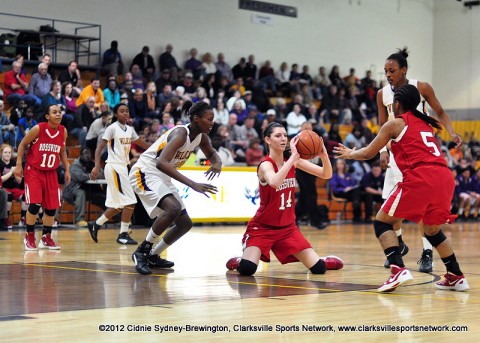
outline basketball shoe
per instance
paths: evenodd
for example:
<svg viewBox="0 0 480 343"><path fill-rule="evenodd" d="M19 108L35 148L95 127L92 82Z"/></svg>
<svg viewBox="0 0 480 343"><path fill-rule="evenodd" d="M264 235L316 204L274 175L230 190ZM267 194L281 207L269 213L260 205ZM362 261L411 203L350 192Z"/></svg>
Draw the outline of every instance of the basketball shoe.
<svg viewBox="0 0 480 343"><path fill-rule="evenodd" d="M333 255L330 255L323 258L322 258L324 261L326 266L326 270L338 270L342 269L344 265L342 260L338 257Z"/></svg>
<svg viewBox="0 0 480 343"><path fill-rule="evenodd" d="M132 260L135 264L135 268L137 272L143 275L148 275L152 273L152 272L148 265L149 259L149 252L145 252L141 250L141 247L138 247L136 251L132 254Z"/></svg>
<svg viewBox="0 0 480 343"><path fill-rule="evenodd" d="M377 289L378 292L392 292L398 287L403 284L410 282L413 278L410 272L407 268L397 266L392 264L390 268L391 270L391 276L386 280L382 286Z"/></svg>
<svg viewBox="0 0 480 343"><path fill-rule="evenodd" d="M433 257L432 250L428 249L424 250L421 257L417 262L418 265L419 263L419 271L424 273L428 273L432 272L433 268Z"/></svg>
<svg viewBox="0 0 480 343"><path fill-rule="evenodd" d="M174 262L163 259L160 256L156 254L150 254L148 258L148 266L151 268L155 268L159 269L166 268L171 268L174 266Z"/></svg>
<svg viewBox="0 0 480 343"><path fill-rule="evenodd" d="M35 234L34 232L27 232L24 239L24 246L26 251L35 251L37 250Z"/></svg>
<svg viewBox="0 0 480 343"><path fill-rule="evenodd" d="M409 251L409 249L407 245L403 242L399 244L400 251L402 256L405 256ZM387 258L384 264L385 269L386 268L390 268L390 263L388 259Z"/></svg>
<svg viewBox="0 0 480 343"><path fill-rule="evenodd" d="M124 232L120 233L116 241L117 243L125 245L137 245L138 243L138 242L131 238L128 232ZM97 231L98 233L98 230ZM93 239L93 236L92 237Z"/></svg>
<svg viewBox="0 0 480 343"><path fill-rule="evenodd" d="M444 275L445 279L436 283L436 288L439 289L444 290L465 291L469 289L469 286L466 279L464 275L456 275L449 272L448 272Z"/></svg>
<svg viewBox="0 0 480 343"><path fill-rule="evenodd" d="M98 239L97 237L99 229L100 231L101 226L99 226L95 221L91 221L89 222L88 222L87 226L91 237L95 243L98 243Z"/></svg>
<svg viewBox="0 0 480 343"><path fill-rule="evenodd" d="M60 250L61 248L58 244L54 242L54 241L52 238L50 233L43 235L39 242L38 248L41 249Z"/></svg>
<svg viewBox="0 0 480 343"><path fill-rule="evenodd" d="M226 264L226 268L229 270L237 270L240 262L241 261L241 257L234 257L229 259Z"/></svg>

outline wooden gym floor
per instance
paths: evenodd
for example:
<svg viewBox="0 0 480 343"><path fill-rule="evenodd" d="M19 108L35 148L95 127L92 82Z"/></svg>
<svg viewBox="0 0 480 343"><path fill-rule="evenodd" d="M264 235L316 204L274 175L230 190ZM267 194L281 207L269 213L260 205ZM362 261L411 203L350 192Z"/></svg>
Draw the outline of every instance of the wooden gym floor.
<svg viewBox="0 0 480 343"><path fill-rule="evenodd" d="M339 271L329 271L324 275L312 275L299 263L282 266L274 257L271 264L261 264L254 277L240 277L236 272L226 272L225 262L231 257L240 255L244 226L199 226L170 248L163 257L175 261L174 271L155 271L153 275L143 276L135 272L131 258L135 246L120 246L115 241L119 230L110 228L100 231L98 244L93 243L86 229L60 228L54 232L55 239L63 247L61 251L24 252L22 243L24 231L17 228L9 232L0 232L0 342L160 342L243 342L250 340L257 342L429 342L477 341L480 333L477 320L480 315L480 274L477 269L479 258L479 223L462 223L444 227L445 233L453 242L458 259L471 287L469 292L439 291L433 285L444 274L444 265L434 252L434 271L430 274L419 273L416 263L421 253L421 238L414 224L404 225L404 237L411 250L404 260L414 276L414 282L389 294L380 294L374 291L389 275L383 265L384 257L370 225L333 224L321 231L306 226L301 229L320 255L335 254L343 259L346 267ZM135 228L132 236L140 241L146 236L147 228ZM344 332L343 326L350 326L357 332Z"/></svg>

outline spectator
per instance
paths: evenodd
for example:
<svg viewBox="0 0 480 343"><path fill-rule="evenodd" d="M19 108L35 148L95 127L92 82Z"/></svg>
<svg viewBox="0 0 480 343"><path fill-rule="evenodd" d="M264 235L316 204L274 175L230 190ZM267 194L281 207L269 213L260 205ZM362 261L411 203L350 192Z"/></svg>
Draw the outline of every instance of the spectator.
<svg viewBox="0 0 480 343"><path fill-rule="evenodd" d="M98 109L100 105L103 101L105 101L102 89L100 87L100 80L97 78L92 78L90 85L86 86L82 91L76 101L76 104L77 108L86 103L88 98L93 97L94 99L94 107Z"/></svg>
<svg viewBox="0 0 480 343"><path fill-rule="evenodd" d="M0 145L6 143L13 147L17 146L16 145L15 142L15 125L11 123L8 115L4 111L4 101L0 99Z"/></svg>
<svg viewBox="0 0 480 343"><path fill-rule="evenodd" d="M64 201L75 205L74 218L76 225L79 228L87 227L87 223L85 219L86 201L90 202L105 210L105 199L106 201L105 190L99 185L88 185L84 183L90 179L90 174L94 166L94 163L91 158L91 151L87 148L83 148L81 152L81 156L76 159L75 160L70 167L71 181L65 188L63 194ZM103 171L98 178L103 178Z"/></svg>
<svg viewBox="0 0 480 343"><path fill-rule="evenodd" d="M162 53L159 57L159 70L169 70L171 75L171 80L175 83L179 82L178 81L178 74L181 70L181 69L177 64L175 57L172 54L173 48L172 44L167 44L165 49L166 49L164 53Z"/></svg>
<svg viewBox="0 0 480 343"><path fill-rule="evenodd" d="M289 137L292 138L299 132L302 124L307 121L306 117L301 113L301 107L298 103L293 106L293 111L289 113L286 119L287 127L287 132Z"/></svg>
<svg viewBox="0 0 480 343"><path fill-rule="evenodd" d="M239 78L243 78L241 79L246 80L246 62L245 58L242 57L236 65L232 68L233 78L233 79L237 80Z"/></svg>
<svg viewBox="0 0 480 343"><path fill-rule="evenodd" d="M192 74L192 78L196 79L194 80L199 80L201 75L203 74L203 71L202 62L196 58L198 53L198 52L196 48L192 48L191 50L190 48L190 57L185 63L184 68L186 72L185 77L189 70Z"/></svg>
<svg viewBox="0 0 480 343"><path fill-rule="evenodd" d="M337 159L336 161L335 170L330 181L330 187L332 192L335 197L346 199L352 202L353 206L353 223L362 223L361 216L362 213L361 208L361 192L359 186L347 171L346 168L346 162L342 159Z"/></svg>
<svg viewBox="0 0 480 343"><path fill-rule="evenodd" d="M103 91L103 93L105 100L108 104L111 111L118 104L120 103L120 93L118 87L117 81L113 79L109 80L108 81L107 86Z"/></svg>
<svg viewBox="0 0 480 343"><path fill-rule="evenodd" d="M224 142L221 135L216 134L212 137L211 142L212 146L216 151L220 158L222 162L222 166L230 166L236 163L235 162L232 152L224 146ZM200 165L204 165L207 160L206 156L200 148L196 154L196 164Z"/></svg>
<svg viewBox="0 0 480 343"><path fill-rule="evenodd" d="M45 63L47 67L47 72L50 76L51 80L52 80L56 79L53 66L51 63L51 55L47 53L42 56L42 58L41 63Z"/></svg>
<svg viewBox="0 0 480 343"><path fill-rule="evenodd" d="M123 74L123 63L121 54L118 50L118 42L115 40L111 42L110 48L105 51L103 55L102 64L103 71L108 75L112 75L116 77L117 76Z"/></svg>
<svg viewBox="0 0 480 343"><path fill-rule="evenodd" d="M43 117L43 114L47 112L50 105L57 104L61 106L63 113L66 109L66 103L64 98L61 93L61 85L60 81L54 80L51 84L50 88L50 92L45 95L42 99L41 105L42 109L40 117ZM61 124L67 127L69 126L66 123ZM37 118L39 122L41 118Z"/></svg>
<svg viewBox="0 0 480 343"><path fill-rule="evenodd" d="M384 176L381 168L379 163L375 161L372 165L371 171L365 174L361 179L360 184L364 192L365 218L365 223L372 223L373 203L382 204L383 202L382 194L384 181Z"/></svg>
<svg viewBox="0 0 480 343"><path fill-rule="evenodd" d="M26 93L28 89L28 83L25 74L21 72L22 64L18 61L14 61L12 64L12 69L5 73L4 80L3 96L6 101L14 106L21 100L33 107L36 103L36 100L34 96Z"/></svg>
<svg viewBox="0 0 480 343"><path fill-rule="evenodd" d="M203 70L202 72L202 76L204 76L208 74L215 74L217 70L217 69L214 62L213 61L213 57L211 53L208 52L204 54L202 60L202 66Z"/></svg>
<svg viewBox="0 0 480 343"><path fill-rule="evenodd" d="M32 107L27 107L25 114L25 116L19 119L18 123L17 140L17 146L22 140L25 136L28 131L36 125L37 125L37 121L34 118L34 112Z"/></svg>
<svg viewBox="0 0 480 343"><path fill-rule="evenodd" d="M225 60L224 54L220 52L217 56L217 61L215 64L217 70L220 74L219 76L227 79L229 83L233 81L233 74L232 70L230 66Z"/></svg>
<svg viewBox="0 0 480 343"><path fill-rule="evenodd" d="M132 76L133 88L136 89L142 89L144 92L146 87L147 79L142 72L138 64L133 64L130 70Z"/></svg>
<svg viewBox="0 0 480 343"><path fill-rule="evenodd" d="M59 80L62 84L66 82L70 82L73 88L73 90L75 97L79 96L82 90L82 83L80 70L78 69L78 65L77 61L70 61L66 71L65 69L61 74L60 73Z"/></svg>
<svg viewBox="0 0 480 343"><path fill-rule="evenodd" d="M152 56L149 53L149 48L148 46L144 46L141 52L135 56L131 64L130 69L131 70L133 65L138 65L138 66L142 72L142 75L150 80L154 79L155 67L154 61Z"/></svg>
<svg viewBox="0 0 480 343"><path fill-rule="evenodd" d="M261 142L259 138L251 138L249 141L249 146L245 154L247 166L258 166L263 159L264 157L264 152L262 147L260 143Z"/></svg>
<svg viewBox="0 0 480 343"><path fill-rule="evenodd" d="M35 97L37 107L41 105L41 100L45 95L49 93L52 81L51 76L47 73L48 65L45 63L40 63L38 66L38 72L33 74L30 81L28 88L28 94ZM43 112L39 107L37 112Z"/></svg>

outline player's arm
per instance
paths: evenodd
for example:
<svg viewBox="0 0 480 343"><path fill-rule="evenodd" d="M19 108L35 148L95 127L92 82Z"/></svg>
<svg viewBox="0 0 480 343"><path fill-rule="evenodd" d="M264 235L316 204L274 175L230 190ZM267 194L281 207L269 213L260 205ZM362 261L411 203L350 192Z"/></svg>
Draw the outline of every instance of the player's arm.
<svg viewBox="0 0 480 343"><path fill-rule="evenodd" d="M275 189L279 187L284 181L289 171L295 164L300 158L300 156L296 148L299 137L295 136L290 142L291 156L276 173L271 163L261 163L258 169L258 176L259 180L267 182L271 187Z"/></svg>
<svg viewBox="0 0 480 343"><path fill-rule="evenodd" d="M318 155L322 162L323 168L309 161L304 159L300 159L295 163L295 167L296 167L306 172L321 178L326 179L331 179L333 171L332 170L332 166L324 145L322 137L319 139L323 142L321 144L322 148Z"/></svg>
<svg viewBox="0 0 480 343"><path fill-rule="evenodd" d="M211 166L205 173L208 180L212 179L220 174L222 166L222 162L219 156L216 151L212 146L210 140L206 134L202 134L202 138L199 147L201 149L205 156L210 162Z"/></svg>
<svg viewBox="0 0 480 343"><path fill-rule="evenodd" d="M378 115L379 131L383 125L388 121L388 115L387 108L384 106L383 101L383 89L380 89L377 93L377 97L376 99L378 111ZM380 165L382 169L386 169L388 167L389 159L389 155L386 146L381 149L380 154Z"/></svg>
<svg viewBox="0 0 480 343"><path fill-rule="evenodd" d="M64 128L64 144L60 152L60 158L62 163L65 170L65 185L67 185L71 182L70 168L66 151L66 142L68 134L66 128Z"/></svg>
<svg viewBox="0 0 480 343"><path fill-rule="evenodd" d="M15 176L20 178L21 177L22 177L23 168L22 163L23 161L23 157L27 146L36 139L38 138L39 133L40 129L38 125L35 125L25 136L20 143L17 150L17 161L15 169Z"/></svg>
<svg viewBox="0 0 480 343"><path fill-rule="evenodd" d="M373 158L392 138L396 138L401 131L405 125L403 119L396 119L391 121L390 121L383 125L378 134L372 142L366 147L362 148L358 150L354 149L350 149L346 147L342 144L334 148L334 153L337 155L336 158L341 158L359 160L368 160Z"/></svg>
<svg viewBox="0 0 480 343"><path fill-rule="evenodd" d="M445 111L436 97L435 93L432 87L429 83L419 81L417 85L420 93L425 99L437 116L439 120L450 135L452 140L456 143L457 148L461 146L462 142L462 138L456 134L451 123L449 115Z"/></svg>
<svg viewBox="0 0 480 343"><path fill-rule="evenodd" d="M143 149L146 150L152 145L148 143L139 138L131 142L134 143Z"/></svg>
<svg viewBox="0 0 480 343"><path fill-rule="evenodd" d="M108 141L102 138L95 151L95 165L91 172L90 176L92 180L96 180L98 174L100 170L101 156L102 152L106 146L108 142Z"/></svg>
<svg viewBox="0 0 480 343"><path fill-rule="evenodd" d="M177 128L170 133L166 146L164 147L159 156L156 166L160 171L174 179L190 187L196 191L205 195L208 197L207 193L217 193L217 187L207 184L203 184L197 183L180 173L177 169L170 165L170 161L174 158L178 150L185 144L187 137L187 132L185 128Z"/></svg>

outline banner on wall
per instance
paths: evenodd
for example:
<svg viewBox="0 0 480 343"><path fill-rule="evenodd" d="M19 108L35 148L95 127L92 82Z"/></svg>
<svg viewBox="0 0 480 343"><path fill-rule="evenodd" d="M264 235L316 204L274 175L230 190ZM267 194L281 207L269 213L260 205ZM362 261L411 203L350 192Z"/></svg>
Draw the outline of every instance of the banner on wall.
<svg viewBox="0 0 480 343"><path fill-rule="evenodd" d="M220 175L210 182L217 187L218 193L208 198L176 180L172 180L178 190L180 195L193 222L247 222L252 218L259 206L259 192L258 181L256 173L256 168L248 167L224 167ZM200 183L208 183L204 173L208 169L201 167L185 167L181 169L181 173L193 181Z"/></svg>

